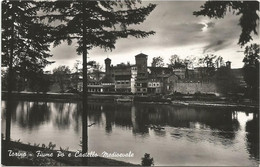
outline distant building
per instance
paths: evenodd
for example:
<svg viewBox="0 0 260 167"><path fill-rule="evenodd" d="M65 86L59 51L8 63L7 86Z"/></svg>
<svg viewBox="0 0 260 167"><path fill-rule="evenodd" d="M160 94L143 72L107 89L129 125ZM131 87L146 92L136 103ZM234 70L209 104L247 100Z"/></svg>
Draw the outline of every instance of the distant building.
<svg viewBox="0 0 260 167"><path fill-rule="evenodd" d="M89 79L88 84L88 92L115 93L129 93L142 95L151 94L170 94L175 92L179 92L185 94L193 94L197 92L204 93L216 93L219 91L216 83L216 79L215 75L217 71L221 69L220 67L216 69L212 66L204 67L199 67L192 69L188 69L187 65L178 68L158 67L148 67L147 64L148 55L141 53L135 56L135 64L125 63L118 64L115 66L111 65L111 59L105 59L105 75L99 80ZM245 86L241 69L231 69L231 63L229 60L224 68L230 69L240 83L240 85Z"/></svg>

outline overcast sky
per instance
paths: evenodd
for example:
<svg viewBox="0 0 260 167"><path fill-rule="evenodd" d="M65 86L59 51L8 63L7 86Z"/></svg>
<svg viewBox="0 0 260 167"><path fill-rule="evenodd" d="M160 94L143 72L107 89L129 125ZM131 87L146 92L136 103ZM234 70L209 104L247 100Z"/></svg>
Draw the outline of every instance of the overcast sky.
<svg viewBox="0 0 260 167"><path fill-rule="evenodd" d="M157 6L142 24L137 28L144 30L152 30L156 32L156 34L143 39L130 38L117 40L116 48L111 52L109 51L106 52L99 48L95 48L89 52L88 58L104 65L104 59L108 57L112 60L112 64L115 65L121 63L121 62L135 64L135 56L141 52L148 55L148 65L150 66L153 57L160 56L164 58L165 64L169 62L170 56L176 54L183 58L188 56L199 57L211 53L222 56L225 61L232 61L232 68L241 68L243 65L242 60L244 56L242 51L245 49L237 45L241 31L241 27L238 25L240 16L229 14L226 15L224 19L211 19L203 16L197 17L193 15L193 11L198 11L203 3L205 2L201 1L194 2L190 1L176 1L150 2L143 2L143 6L149 3L155 3ZM65 43L57 47L50 49L53 56L50 60L54 60L55 63L46 67L46 70L51 70L60 65L66 65L72 68L76 60L81 60L81 56L77 55L75 49L76 51L77 44L76 43L69 46ZM254 36L254 42L259 42L259 37Z"/></svg>

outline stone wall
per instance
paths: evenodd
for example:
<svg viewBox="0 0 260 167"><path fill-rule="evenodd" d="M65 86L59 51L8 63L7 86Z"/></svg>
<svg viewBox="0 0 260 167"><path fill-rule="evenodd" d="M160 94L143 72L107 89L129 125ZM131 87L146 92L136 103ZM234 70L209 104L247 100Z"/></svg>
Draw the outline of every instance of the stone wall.
<svg viewBox="0 0 260 167"><path fill-rule="evenodd" d="M217 93L217 89L215 83L187 83L181 82L179 83L174 83L173 90L173 92L179 92L185 94L193 94L197 92L204 93Z"/></svg>

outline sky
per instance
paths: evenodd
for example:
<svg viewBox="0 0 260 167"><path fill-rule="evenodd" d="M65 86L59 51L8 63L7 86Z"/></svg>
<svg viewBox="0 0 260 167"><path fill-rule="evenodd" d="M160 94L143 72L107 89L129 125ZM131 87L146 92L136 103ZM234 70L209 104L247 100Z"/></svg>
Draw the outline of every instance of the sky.
<svg viewBox="0 0 260 167"><path fill-rule="evenodd" d="M241 27L238 25L240 16L229 13L222 19L212 19L203 16L195 17L192 12L200 10L200 6L205 3L202 1L145 1L141 3L144 6L150 3L158 4L156 7L143 23L135 27L139 29L148 31L153 30L157 34L144 38L137 39L133 37L125 39L119 39L116 44L114 50L110 51L105 51L99 48L94 48L88 52L88 60L92 60L97 62L104 67L104 61L108 56L112 61L113 65L130 62L131 64L135 64L135 54L143 53L148 55L148 66L150 66L153 57L162 56L165 64L169 63L169 58L176 53L180 58L193 57L199 58L207 54L213 54L224 57L224 61L232 61L231 68L240 68L244 65L242 61L244 56L243 52L245 48L241 48L238 44L237 45L241 31ZM73 43L70 47L67 43L63 43L57 47L51 48L51 52L54 56L48 60L56 61L51 65L47 66L44 70L51 70L60 65L65 65L71 67L72 69L77 60L82 60L81 56L76 53L77 44ZM253 36L253 43L259 43L259 36Z"/></svg>

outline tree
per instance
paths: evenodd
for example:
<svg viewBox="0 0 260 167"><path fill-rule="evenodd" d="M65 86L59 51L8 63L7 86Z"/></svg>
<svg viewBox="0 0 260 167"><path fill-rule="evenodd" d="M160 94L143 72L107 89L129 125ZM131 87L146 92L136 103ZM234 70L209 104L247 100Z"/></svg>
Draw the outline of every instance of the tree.
<svg viewBox="0 0 260 167"><path fill-rule="evenodd" d="M91 65L91 68L89 70L89 76L95 80L98 81L101 79L102 69L103 71L103 66L96 62L95 61L92 67Z"/></svg>
<svg viewBox="0 0 260 167"><path fill-rule="evenodd" d="M259 49L259 45L257 44L252 44L248 46L247 45L244 52L245 56L243 60L244 64L243 71L244 75L244 79L248 86L248 93L250 97L256 99L254 98L258 97L257 93L259 92L258 86L259 87Z"/></svg>
<svg viewBox="0 0 260 167"><path fill-rule="evenodd" d="M216 71L215 76L215 81L218 91L224 94L224 95L228 95L228 93L237 93L241 90L239 84L239 80L235 78L237 77L235 75L232 71L232 70L224 66L222 66Z"/></svg>
<svg viewBox="0 0 260 167"><path fill-rule="evenodd" d="M53 70L53 75L55 79L55 83L56 81L59 85L61 93L62 92L66 91L65 90L65 88L67 88L70 84L70 76L71 72L68 66L66 66L62 65L64 66L60 66L54 69Z"/></svg>
<svg viewBox="0 0 260 167"><path fill-rule="evenodd" d="M7 82L8 70L1 69L1 87L2 91L5 90L3 91L7 91L8 86Z"/></svg>
<svg viewBox="0 0 260 167"><path fill-rule="evenodd" d="M162 57L158 56L159 57L154 57L151 64L152 67L163 67L164 65L164 61L163 63L164 59Z"/></svg>
<svg viewBox="0 0 260 167"><path fill-rule="evenodd" d="M200 73L201 79L204 80L208 80L208 81L215 75L216 69L216 64L215 64L217 56L213 54L208 54L198 59L198 64L200 67L198 68Z"/></svg>
<svg viewBox="0 0 260 167"><path fill-rule="evenodd" d="M259 2L257 1L208 1L202 6L201 7L202 9L193 13L196 16L201 16L199 15L207 16L211 18L224 18L224 17L229 9L229 11L233 10L233 14L240 15L241 15L239 22L240 27L241 25L242 31L240 35L238 43L242 46L244 46L244 45L252 40L251 34L252 32L257 35L258 33L258 26L259 18L258 14L259 10Z"/></svg>
<svg viewBox="0 0 260 167"><path fill-rule="evenodd" d="M185 60L180 59L178 55L174 54L176 55L172 55L169 60L170 62L168 65L168 67L173 69L180 68L185 68L186 67L184 61Z"/></svg>
<svg viewBox="0 0 260 167"><path fill-rule="evenodd" d="M157 5L151 4L145 7L135 7L136 1L129 0L121 2L111 1L62 1L46 2L42 3L42 8L47 14L40 18L44 19L48 18L49 22L57 21L58 19L62 23L56 27L54 46L61 44L61 41L67 41L68 45L72 44L73 40L77 42L78 46L76 50L78 54L82 54L83 72L83 97L82 101L83 107L82 117L83 125L82 136L83 140L82 145L82 151L87 152L88 135L87 126L87 55L87 51L95 47L99 47L107 50L111 50L115 48L116 40L120 38L126 38L130 36L133 36L137 38L143 38L156 33L152 31L147 32L133 29L131 25L136 25L142 23L155 7Z"/></svg>
<svg viewBox="0 0 260 167"><path fill-rule="evenodd" d="M187 56L183 61L186 67L187 64L187 68L193 68L194 67L194 63L196 59L196 57L194 57L191 55L192 56Z"/></svg>
<svg viewBox="0 0 260 167"><path fill-rule="evenodd" d="M71 80L72 86L73 88L78 90L79 89L78 86L80 81L80 77L82 77L82 68L80 68L80 64L82 64L81 61L77 60L76 59L76 63L75 63L73 68L72 71L73 72Z"/></svg>
<svg viewBox="0 0 260 167"><path fill-rule="evenodd" d="M203 66L207 65L205 66L207 67L215 67L215 65L214 60L218 57L216 55L212 54L208 54L204 56L200 58L199 57L198 64L199 64Z"/></svg>
<svg viewBox="0 0 260 167"><path fill-rule="evenodd" d="M36 67L38 69L43 67L50 63L46 59L51 56L48 52L50 40L51 28L41 23L36 17L38 9L35 2L29 1L8 1L4 0L2 3L2 45L2 66L8 68L8 75L7 79L8 89L7 103L6 118L6 140L8 144L10 140L11 119L12 101L12 92L14 88L15 82L14 77L15 73L23 77L28 76L28 71L34 71ZM7 149L5 154L3 155L7 154Z"/></svg>
<svg viewBox="0 0 260 167"><path fill-rule="evenodd" d="M152 157L150 157L150 154L146 153L145 153L143 158L142 159L141 165L144 166L150 166L154 165L154 161Z"/></svg>
<svg viewBox="0 0 260 167"><path fill-rule="evenodd" d="M217 58L216 56L215 63L216 68L219 68L225 65L224 62L224 61L223 57L219 56Z"/></svg>
<svg viewBox="0 0 260 167"><path fill-rule="evenodd" d="M49 91L51 83L52 83L49 75L44 74L42 70L39 71L31 73L31 77L29 78L27 82L28 82L28 87L30 91L37 92L37 93L41 92L45 93Z"/></svg>

